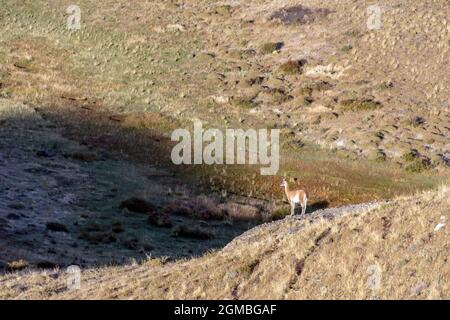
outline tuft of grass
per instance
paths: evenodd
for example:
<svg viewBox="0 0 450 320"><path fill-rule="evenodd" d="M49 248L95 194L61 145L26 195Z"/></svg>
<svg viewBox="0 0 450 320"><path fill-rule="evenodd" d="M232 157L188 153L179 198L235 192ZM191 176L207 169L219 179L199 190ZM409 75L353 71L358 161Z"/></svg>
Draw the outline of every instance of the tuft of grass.
<svg viewBox="0 0 450 320"><path fill-rule="evenodd" d="M231 5L221 5L214 7L211 12L211 13L219 15L228 15L232 13L232 9L233 9Z"/></svg>
<svg viewBox="0 0 450 320"><path fill-rule="evenodd" d="M257 107L257 103L254 102L253 99L244 97L238 97L233 99L233 104L237 107L243 109L251 109Z"/></svg>
<svg viewBox="0 0 450 320"><path fill-rule="evenodd" d="M340 101L340 105L341 109L345 111L351 111L355 112L360 111L370 111L379 109L383 107L383 106L380 102L372 100L373 99L348 99Z"/></svg>
<svg viewBox="0 0 450 320"><path fill-rule="evenodd" d="M340 51L346 53L350 52L353 48L353 46L351 45L346 45L342 47L341 46Z"/></svg>
<svg viewBox="0 0 450 320"><path fill-rule="evenodd" d="M301 74L303 70L303 66L306 64L306 60L302 59L303 60L289 60L281 65L279 69L283 74L290 75Z"/></svg>
<svg viewBox="0 0 450 320"><path fill-rule="evenodd" d="M406 171L408 172L415 173L420 173L429 169L433 166L432 165L431 161L427 158L417 158L410 164L406 167Z"/></svg>
<svg viewBox="0 0 450 320"><path fill-rule="evenodd" d="M18 260L12 261L7 264L7 269L9 272L13 272L22 270L28 267L28 262L22 259Z"/></svg>
<svg viewBox="0 0 450 320"><path fill-rule="evenodd" d="M387 158L385 152L382 150L377 149L379 150L374 150L369 157L372 161L373 160L377 162L385 162Z"/></svg>
<svg viewBox="0 0 450 320"><path fill-rule="evenodd" d="M284 45L284 43L282 42L269 42L264 44L263 44L260 49L260 52L263 54L270 54L274 52L279 51Z"/></svg>
<svg viewBox="0 0 450 320"><path fill-rule="evenodd" d="M23 58L25 59L20 59L14 62L13 64L16 68L21 69L25 71L29 72L33 70L33 59L31 58Z"/></svg>
<svg viewBox="0 0 450 320"><path fill-rule="evenodd" d="M281 104L291 99L292 98L290 95L286 94L284 90L279 89L275 88L271 88L267 90L267 93L271 96L273 103L277 104Z"/></svg>
<svg viewBox="0 0 450 320"><path fill-rule="evenodd" d="M405 161L406 162L412 162L416 160L419 156L419 154L417 150L410 150L401 156L401 159Z"/></svg>

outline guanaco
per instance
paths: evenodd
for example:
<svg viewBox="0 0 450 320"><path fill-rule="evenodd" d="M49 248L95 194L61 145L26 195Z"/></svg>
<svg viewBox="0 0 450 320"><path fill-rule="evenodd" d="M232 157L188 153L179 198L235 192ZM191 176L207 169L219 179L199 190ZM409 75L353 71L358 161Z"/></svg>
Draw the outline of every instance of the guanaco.
<svg viewBox="0 0 450 320"><path fill-rule="evenodd" d="M284 187L286 196L291 207L291 215L295 215L295 207L299 202L302 208L302 213L300 214L304 215L306 211L306 207L308 198L306 192L303 190L298 190L290 191L288 183L284 178L280 186Z"/></svg>

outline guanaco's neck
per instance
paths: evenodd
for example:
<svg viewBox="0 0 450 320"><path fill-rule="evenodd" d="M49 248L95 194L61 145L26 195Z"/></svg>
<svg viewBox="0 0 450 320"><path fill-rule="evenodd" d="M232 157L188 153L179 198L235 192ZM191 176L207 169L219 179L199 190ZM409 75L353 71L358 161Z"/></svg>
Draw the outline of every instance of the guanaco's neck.
<svg viewBox="0 0 450 320"><path fill-rule="evenodd" d="M290 195L290 190L288 185L286 182L285 187L285 193L289 201Z"/></svg>

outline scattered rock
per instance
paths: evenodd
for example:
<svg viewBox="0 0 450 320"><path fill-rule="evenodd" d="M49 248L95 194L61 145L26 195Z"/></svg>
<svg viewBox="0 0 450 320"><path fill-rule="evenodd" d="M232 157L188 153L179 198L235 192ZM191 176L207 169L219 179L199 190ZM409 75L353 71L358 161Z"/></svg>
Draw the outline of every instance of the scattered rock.
<svg viewBox="0 0 450 320"><path fill-rule="evenodd" d="M229 101L230 100L229 97L225 96L213 96L211 97L213 101L214 102L218 104L227 104Z"/></svg>
<svg viewBox="0 0 450 320"><path fill-rule="evenodd" d="M325 76L323 77L328 77L333 79L337 79L344 75L344 72L352 66L350 66L344 67L333 64L328 64L330 65L318 65L310 68L306 70L305 74L308 76L318 77Z"/></svg>
<svg viewBox="0 0 450 320"><path fill-rule="evenodd" d="M413 296L419 296L423 291L425 289L428 287L424 282L419 282L418 284L411 289L410 294Z"/></svg>
<svg viewBox="0 0 450 320"><path fill-rule="evenodd" d="M187 31L186 30L184 26L180 24L169 24L171 25L167 25L167 29L169 30L173 30L183 32Z"/></svg>
<svg viewBox="0 0 450 320"><path fill-rule="evenodd" d="M417 116L415 117L413 117L410 121L410 125L414 127L419 127L424 124L426 123L426 121L423 117Z"/></svg>
<svg viewBox="0 0 450 320"><path fill-rule="evenodd" d="M270 17L270 19L275 20L279 20L283 25L304 24L310 23L318 18L325 17L332 12L328 9L320 8L310 8L305 6L299 5L295 5L290 7L280 9L273 13Z"/></svg>

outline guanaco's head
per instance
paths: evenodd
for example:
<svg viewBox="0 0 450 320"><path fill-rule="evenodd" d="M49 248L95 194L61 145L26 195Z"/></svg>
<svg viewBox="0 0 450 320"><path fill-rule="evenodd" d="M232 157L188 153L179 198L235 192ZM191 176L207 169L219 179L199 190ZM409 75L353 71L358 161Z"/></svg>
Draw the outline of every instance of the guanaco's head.
<svg viewBox="0 0 450 320"><path fill-rule="evenodd" d="M282 187L286 187L287 186L287 182L283 177L283 179L280 185Z"/></svg>

